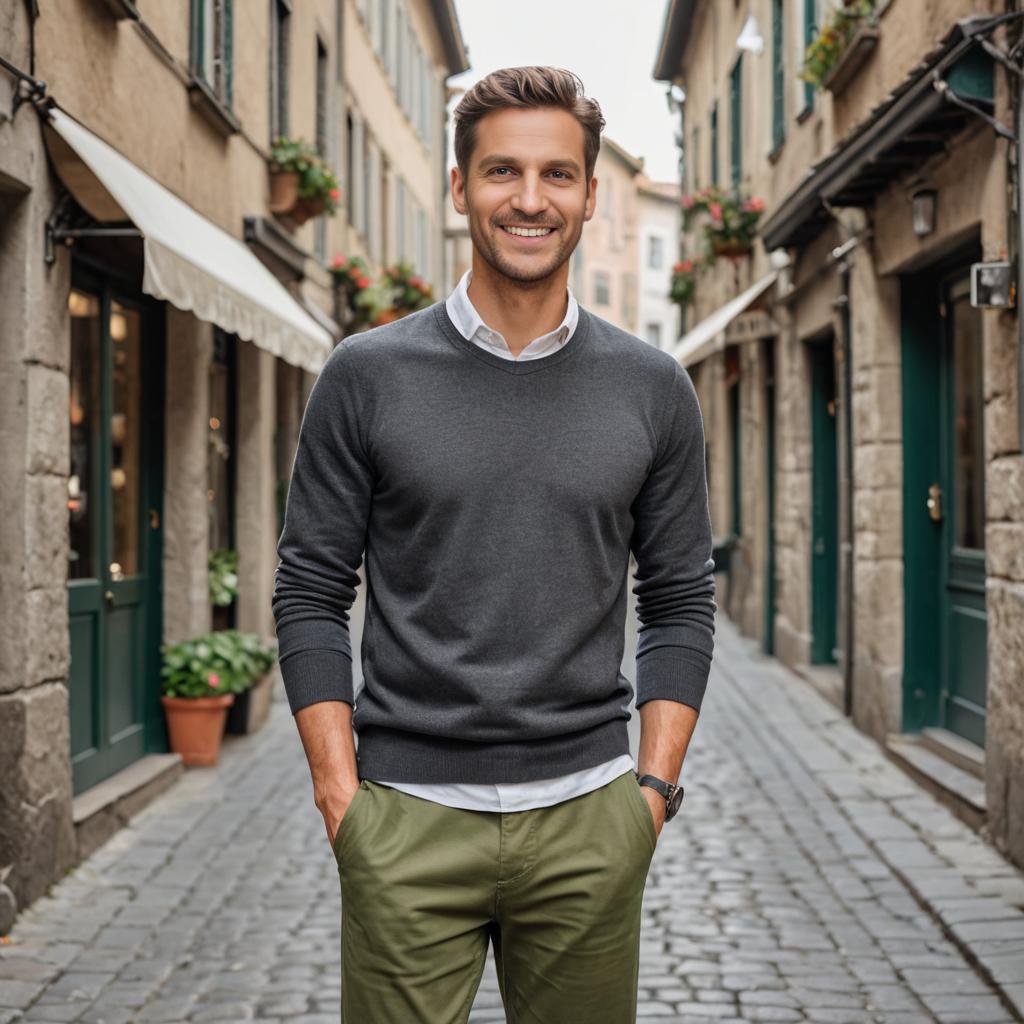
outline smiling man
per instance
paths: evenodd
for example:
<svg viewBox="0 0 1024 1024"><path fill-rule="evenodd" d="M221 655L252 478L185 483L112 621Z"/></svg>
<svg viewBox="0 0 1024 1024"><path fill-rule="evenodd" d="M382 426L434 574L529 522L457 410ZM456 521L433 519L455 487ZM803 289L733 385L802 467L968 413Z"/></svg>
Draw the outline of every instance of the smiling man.
<svg viewBox="0 0 1024 1024"><path fill-rule="evenodd" d="M672 358L581 308L568 289L569 260L598 201L594 170L604 120L575 74L545 66L495 71L469 90L457 107L451 199L469 221L473 266L445 302L345 341L332 353L310 394L293 468L273 600L283 680L310 766L314 795L338 864L342 901L342 1019L353 1024L463 1024L468 1018L490 942L511 1024L627 1024L636 1017L642 894L659 835L680 804L679 774L706 688L713 648L714 588L701 413L689 375ZM635 772L626 730L632 686L621 673L630 551L637 560L636 696L642 735ZM348 623L364 552L367 602L361 653L365 686L354 695Z"/></svg>

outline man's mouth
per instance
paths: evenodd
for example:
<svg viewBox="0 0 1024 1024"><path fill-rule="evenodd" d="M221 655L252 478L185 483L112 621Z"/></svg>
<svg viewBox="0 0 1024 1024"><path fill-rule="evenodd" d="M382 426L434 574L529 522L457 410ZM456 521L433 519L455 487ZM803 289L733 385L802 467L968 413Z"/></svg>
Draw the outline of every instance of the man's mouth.
<svg viewBox="0 0 1024 1024"><path fill-rule="evenodd" d="M542 237L552 233L555 229L552 227L524 227L513 225L501 225L503 231L519 237Z"/></svg>

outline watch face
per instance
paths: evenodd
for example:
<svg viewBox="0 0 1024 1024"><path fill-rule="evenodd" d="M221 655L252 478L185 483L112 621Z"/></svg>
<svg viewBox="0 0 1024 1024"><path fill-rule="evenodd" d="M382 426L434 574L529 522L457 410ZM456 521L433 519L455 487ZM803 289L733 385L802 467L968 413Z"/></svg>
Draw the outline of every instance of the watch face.
<svg viewBox="0 0 1024 1024"><path fill-rule="evenodd" d="M666 815L666 820L672 818L678 811L683 799L684 791L683 786L678 786L675 790L668 804Z"/></svg>

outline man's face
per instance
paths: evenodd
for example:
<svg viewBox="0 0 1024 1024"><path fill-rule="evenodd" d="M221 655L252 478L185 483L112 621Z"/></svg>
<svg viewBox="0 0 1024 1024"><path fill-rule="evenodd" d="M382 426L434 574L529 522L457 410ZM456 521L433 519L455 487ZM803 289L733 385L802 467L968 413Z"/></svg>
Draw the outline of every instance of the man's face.
<svg viewBox="0 0 1024 1024"><path fill-rule="evenodd" d="M585 222L594 215L597 179L586 180L584 166L584 130L570 113L559 108L512 109L489 113L478 122L476 140L464 181L457 167L452 169L452 194L456 211L467 215L474 250L496 271L516 282L529 283L544 280L566 263L577 245Z"/></svg>

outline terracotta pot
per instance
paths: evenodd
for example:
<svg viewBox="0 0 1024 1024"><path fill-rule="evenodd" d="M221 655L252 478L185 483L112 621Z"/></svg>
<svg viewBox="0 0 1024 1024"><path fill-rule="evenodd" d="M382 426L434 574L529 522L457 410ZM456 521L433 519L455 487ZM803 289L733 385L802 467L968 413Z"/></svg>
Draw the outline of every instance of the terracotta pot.
<svg viewBox="0 0 1024 1024"><path fill-rule="evenodd" d="M406 315L408 311L404 309L393 309L386 310L379 314L374 323L375 326L383 325L397 320Z"/></svg>
<svg viewBox="0 0 1024 1024"><path fill-rule="evenodd" d="M716 256L739 257L749 255L752 249L751 243L736 239L724 239L712 241L712 250Z"/></svg>
<svg viewBox="0 0 1024 1024"><path fill-rule="evenodd" d="M164 708L172 751L181 754L185 766L211 766L217 764L228 709L235 699L234 693L217 696L199 698L161 697L161 703Z"/></svg>
<svg viewBox="0 0 1024 1024"><path fill-rule="evenodd" d="M299 184L300 178L298 172L272 172L270 176L270 196L269 209L275 213L286 213L294 207L299 198Z"/></svg>

